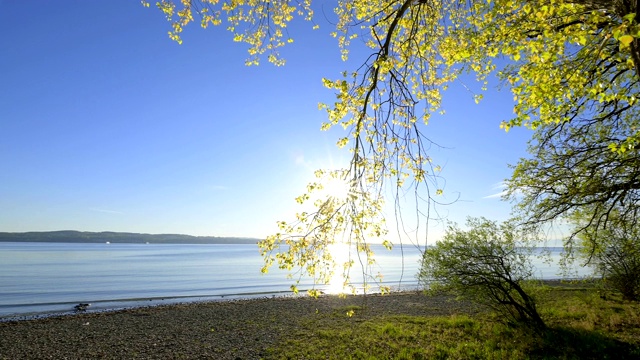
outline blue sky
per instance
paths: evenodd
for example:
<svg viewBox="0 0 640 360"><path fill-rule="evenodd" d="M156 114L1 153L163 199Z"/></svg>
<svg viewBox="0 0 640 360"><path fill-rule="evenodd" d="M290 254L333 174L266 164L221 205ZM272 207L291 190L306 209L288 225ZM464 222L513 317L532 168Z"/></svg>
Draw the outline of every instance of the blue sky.
<svg viewBox="0 0 640 360"><path fill-rule="evenodd" d="M326 114L318 110L318 102L333 102L333 93L322 87L321 77L336 78L351 65L341 62L336 40L327 35L332 27L319 18L320 30L312 31L309 23L298 23L290 30L295 41L282 52L288 64L277 68L264 61L259 67L245 67L246 47L232 41L232 35L221 28L202 29L195 25L184 33L182 46L167 39L168 23L156 8L145 9L136 1L45 1L0 1L0 72L0 231L12 232L62 230L179 233L195 235L263 237L277 230L276 221L292 219L297 209L294 198L302 193L316 168L326 168L345 161L349 154L334 145L341 131L320 132ZM454 86L444 95L445 116L435 116L425 130L430 138L446 148L433 150L434 162L443 166L446 199L460 198L457 203L440 209L440 213L457 222L470 215L502 220L508 217L510 206L491 196L500 192L499 183L511 173L506 165L524 156L529 130L516 129L506 133L498 128L501 120L511 117L511 93L491 88L479 106L462 86ZM356 53L350 59L357 63Z"/></svg>

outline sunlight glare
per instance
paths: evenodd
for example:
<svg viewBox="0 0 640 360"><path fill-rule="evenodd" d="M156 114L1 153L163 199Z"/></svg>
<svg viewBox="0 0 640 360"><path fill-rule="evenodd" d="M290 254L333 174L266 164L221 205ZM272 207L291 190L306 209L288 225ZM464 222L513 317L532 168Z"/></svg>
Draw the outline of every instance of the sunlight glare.
<svg viewBox="0 0 640 360"><path fill-rule="evenodd" d="M349 193L349 183L345 179L337 178L329 178L325 184L323 184L323 189L325 194L336 199L346 199Z"/></svg>
<svg viewBox="0 0 640 360"><path fill-rule="evenodd" d="M344 273L344 264L349 261L349 245L342 243L336 243L329 246L329 250L335 262L332 276L326 289L325 293L334 295L346 293L344 284L345 280Z"/></svg>

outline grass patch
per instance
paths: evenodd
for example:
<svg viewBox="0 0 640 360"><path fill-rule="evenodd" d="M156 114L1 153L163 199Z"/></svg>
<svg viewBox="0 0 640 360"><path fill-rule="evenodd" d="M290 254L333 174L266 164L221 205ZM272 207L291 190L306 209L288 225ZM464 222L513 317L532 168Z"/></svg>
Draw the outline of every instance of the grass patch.
<svg viewBox="0 0 640 360"><path fill-rule="evenodd" d="M640 304L622 301L619 297L612 295L603 298L595 288L546 288L541 293L540 311L550 328L542 334L535 334L526 329L509 327L495 320L495 314L483 313L473 315L437 316L430 317L389 315L373 317L358 317L359 307L347 307L301 320L299 329L269 351L266 358L279 359L635 359L640 358ZM344 315L351 310L356 314L351 317Z"/></svg>
<svg viewBox="0 0 640 360"><path fill-rule="evenodd" d="M481 359L494 358L494 354L500 354L499 358L523 358L519 348L510 349L504 345L509 342L507 336L503 336L502 331L495 333L497 324L484 324L480 321L466 316L432 317L385 316L360 322L350 319L336 322L332 328L314 329L312 322L302 330L287 339L271 352L273 358L349 359ZM489 338L497 341L488 342L483 340Z"/></svg>

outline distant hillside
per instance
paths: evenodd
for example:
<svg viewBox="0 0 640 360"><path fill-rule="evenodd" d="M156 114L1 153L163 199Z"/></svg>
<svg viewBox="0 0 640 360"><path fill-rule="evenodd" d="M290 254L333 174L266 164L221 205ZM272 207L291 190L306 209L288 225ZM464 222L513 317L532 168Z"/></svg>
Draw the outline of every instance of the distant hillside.
<svg viewBox="0 0 640 360"><path fill-rule="evenodd" d="M0 232L0 242L49 242L72 243L144 243L191 244L256 244L260 239L250 238L216 237L183 235L177 234L149 234L133 233L111 232L91 232L69 231L51 231L49 232L32 232L18 233Z"/></svg>

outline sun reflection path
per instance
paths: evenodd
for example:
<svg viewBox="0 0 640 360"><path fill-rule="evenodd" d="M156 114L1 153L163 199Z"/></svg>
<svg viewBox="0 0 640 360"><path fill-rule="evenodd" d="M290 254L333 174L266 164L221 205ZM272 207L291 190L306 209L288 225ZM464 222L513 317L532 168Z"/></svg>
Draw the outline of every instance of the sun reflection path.
<svg viewBox="0 0 640 360"><path fill-rule="evenodd" d="M335 262L332 276L325 290L325 293L330 294L343 294L346 292L345 281L345 271L344 264L349 261L349 245L342 243L335 243L328 247L332 257Z"/></svg>

